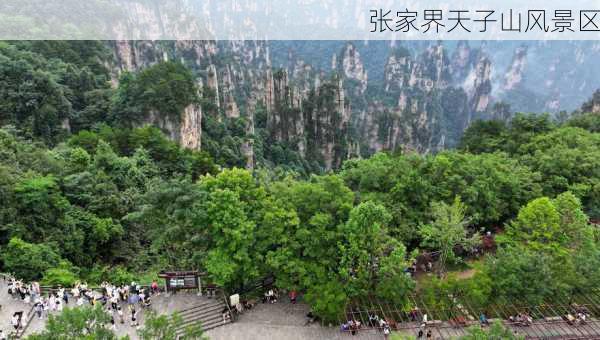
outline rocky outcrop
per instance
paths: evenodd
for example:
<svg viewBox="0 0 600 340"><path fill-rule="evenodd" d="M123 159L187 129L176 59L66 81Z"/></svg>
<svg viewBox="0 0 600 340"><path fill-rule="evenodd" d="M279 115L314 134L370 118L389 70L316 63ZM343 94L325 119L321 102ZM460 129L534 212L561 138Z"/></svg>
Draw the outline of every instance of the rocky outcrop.
<svg viewBox="0 0 600 340"><path fill-rule="evenodd" d="M195 104L191 104L186 107L181 117L180 140L180 144L184 147L189 149L200 150L201 148L201 143L202 129L201 125L202 119L202 111L200 106Z"/></svg>
<svg viewBox="0 0 600 340"><path fill-rule="evenodd" d="M442 89L450 85L452 81L450 65L444 46L441 43L426 49L426 51L420 55L419 60L411 76L410 85L429 91L436 89Z"/></svg>
<svg viewBox="0 0 600 340"><path fill-rule="evenodd" d="M474 62L474 58L476 58L476 51L472 50L468 42L469 41L460 41L452 54L450 66L452 76L455 82L460 82L464 80L468 77L472 70Z"/></svg>
<svg viewBox="0 0 600 340"><path fill-rule="evenodd" d="M291 84L288 73L285 69L275 72L273 79L273 107L268 113L267 126L273 141L293 145L300 155L323 164L324 169L330 169L340 166L342 161L347 157L348 151L347 146L349 138L348 131L351 117L342 79L337 77L327 80L320 80L309 83L300 82L302 89Z"/></svg>
<svg viewBox="0 0 600 340"><path fill-rule="evenodd" d="M430 115L429 102L423 98L424 94L448 86L450 69L444 49L440 46L431 47L417 59L412 58L406 49L399 49L390 56L385 67L385 91L397 105L390 107L379 100L362 106L360 115L353 115L347 98L349 90L352 101L369 103L366 97L362 99L368 86L368 76L359 52L353 44L347 44L335 62L339 76L330 80L327 75L315 71L311 65L296 57L290 57L289 69L274 71L271 66L268 45L258 42L226 42L221 47L212 42L177 42L172 45L149 42L115 42L114 48L119 72L137 70L169 58L177 58L197 70L204 97L214 102L215 110L203 113L198 106L187 106L179 122L154 112L145 122L158 126L186 147L197 149L201 148L201 129L203 114L216 114L218 119L246 119L246 135L239 147L249 169L254 166L254 111L257 105L264 105L267 113L267 129L273 141L292 144L300 155L318 161L325 169L336 168L350 154L363 151L367 152L398 148L404 145L421 150L433 149L429 124L433 119ZM348 128L354 124L361 133L350 136ZM227 62L216 56L227 55Z"/></svg>
<svg viewBox="0 0 600 340"><path fill-rule="evenodd" d="M222 90L223 111L224 110L225 117L230 118L236 118L240 117L240 112L236 100L235 95L236 87L235 89L234 77L235 75L229 65L224 68L222 80L223 79L221 86Z"/></svg>
<svg viewBox="0 0 600 340"><path fill-rule="evenodd" d="M117 77L124 71L135 71L149 66L158 62L168 60L168 56L164 50L158 47L156 43L151 41L137 41L121 40L121 41L112 41L115 58L115 66L113 75Z"/></svg>
<svg viewBox="0 0 600 340"><path fill-rule="evenodd" d="M325 84L319 87L319 94L324 102L322 105L316 107L312 114L314 119L315 112L318 116L320 123L316 126L315 133L317 140L325 140L325 148L321 149L326 170L339 167L344 159L348 142L348 138L347 133L350 120L350 108L345 100L344 85L342 79L336 79L330 84ZM330 109L333 105L333 111Z"/></svg>
<svg viewBox="0 0 600 340"><path fill-rule="evenodd" d="M491 77L492 65L490 60L486 57L481 57L473 70L473 75L468 79L473 78L473 85L470 87L468 92L471 112L478 113L485 112L487 111L491 101L491 91L492 93ZM470 122L471 118L470 116L468 120Z"/></svg>
<svg viewBox="0 0 600 340"><path fill-rule="evenodd" d="M504 78L504 82L502 88L503 91L509 91L517 88L521 84L523 80L523 76L526 65L527 49L525 46L520 46L522 47L517 48L515 52L510 66L506 73Z"/></svg>
<svg viewBox="0 0 600 340"><path fill-rule="evenodd" d="M266 114L260 117L261 128L268 137L267 145L279 145L326 169L338 167L349 156L366 155L383 150L409 149L421 152L432 152L456 144L464 128L474 119L511 116L508 107L500 109L497 101L522 96L514 100L530 102L535 95L523 91L528 51L526 47L517 47L505 75L492 78L493 70L498 67L489 55L485 46L474 48L467 42L460 42L452 49L441 43L409 49L405 42L390 50L381 73L368 72L358 48L352 44L346 44L330 59L324 57L320 64L326 71L305 60L307 54L288 52L277 60L278 68L273 67L269 46L266 42L242 41L209 42L203 41L180 41L172 43L138 42L113 42L117 72L137 70L163 60L180 60L193 69L202 90L203 103L211 102L210 108L187 107L178 122L155 116L147 121L167 131L172 138L191 148L200 148L202 118L215 118L224 123L232 121L237 124L237 147L248 168L253 168L260 154L255 152L256 110ZM547 106L556 104L559 99L543 98ZM560 72L550 70L556 78ZM591 109L600 109L592 104Z"/></svg>
<svg viewBox="0 0 600 340"><path fill-rule="evenodd" d="M581 109L581 112L586 113L600 113L600 90L597 90L593 95L593 96L588 102L584 103Z"/></svg>
<svg viewBox="0 0 600 340"><path fill-rule="evenodd" d="M218 77L216 66L214 64L210 64L206 71L206 85L208 90L212 91L212 96L214 94L213 101L217 108L217 110L220 109L220 97Z"/></svg>
<svg viewBox="0 0 600 340"><path fill-rule="evenodd" d="M254 145L255 128L254 113L256 109L257 103L256 98L250 98L247 104L247 111L245 131L246 135L241 145L241 152L243 156L246 161L244 166L248 169L254 169L255 164Z"/></svg>
<svg viewBox="0 0 600 340"><path fill-rule="evenodd" d="M200 150L201 148L202 126L202 111L200 106L196 104L189 104L183 111L179 117L174 117L162 114L160 112L152 111L149 113L143 125L152 125L157 127L163 131L170 139L177 142L182 146L189 149Z"/></svg>
<svg viewBox="0 0 600 340"><path fill-rule="evenodd" d="M414 68L414 62L408 50L404 48L400 48L393 51L388 58L384 70L384 90L387 92L392 92L400 90L408 86L412 75L412 71Z"/></svg>
<svg viewBox="0 0 600 340"><path fill-rule="evenodd" d="M167 137L173 141L181 142L181 129L180 120L168 115L161 114L160 112L154 111L150 111L142 125L151 125L157 127L167 135Z"/></svg>
<svg viewBox="0 0 600 340"><path fill-rule="evenodd" d="M441 129L444 111L448 107L454 111L466 112L465 105L456 104L457 108L451 107L455 104L449 101L444 95L453 83L451 66L443 45L435 45L427 49L417 57L412 57L409 51L403 47L396 48L389 56L385 66L384 79L384 94L383 98L370 101L368 105L360 114L353 124L362 140L360 149L368 154L384 150L407 149L424 152L433 151L445 147L446 141L445 133Z"/></svg>
<svg viewBox="0 0 600 340"><path fill-rule="evenodd" d="M113 84L117 85L119 75L125 71L135 71L164 60L180 60L193 70L202 89L203 105L208 100L211 105L202 111L189 106L178 121L170 121L156 113L147 122L166 129L170 136L188 147L199 148L201 133L194 128L209 116L225 123L230 121L246 123L240 149L250 168L254 163L255 111L259 108L266 111L266 130L271 142L285 142L302 156L327 168L337 166L344 157L400 148L407 148L422 151L434 151L450 145L473 119L510 116L508 105L520 111L560 110L568 100L574 110L597 86L598 73L593 71L600 46L596 43L564 42L561 48L550 50L548 42L525 43L516 49L514 44L499 45L492 42L487 43L490 47L474 47L473 42L443 43L413 42L394 42L392 49L381 49L390 56L376 61L365 58L363 46L343 43L327 49L327 56L320 56L317 52L295 53L283 42L286 49L278 58L266 41L242 41L233 36L223 41L110 41L114 53ZM160 30L174 30L181 34L203 28L177 24L160 16L174 7L166 2L147 4L133 1L126 3L126 12L141 22L148 22L149 32L158 34ZM218 6L218 2L210 1L200 11L214 11L226 21L231 11L259 12L265 10L250 3L237 2L230 6ZM331 25L342 19L336 9L328 17ZM184 1L178 6L193 14L191 2ZM600 109L593 101L586 109L596 111ZM210 19L204 23L209 31L214 26ZM537 66L535 59L543 55L544 62ZM245 27L252 31L252 23L244 23ZM377 44L369 43L369 50Z"/></svg>
<svg viewBox="0 0 600 340"><path fill-rule="evenodd" d="M340 71L344 78L357 82L356 91L356 95L363 95L367 89L368 83L368 75L363 63L359 52L353 44L347 43L341 55L341 61L337 62L332 65L341 68Z"/></svg>
<svg viewBox="0 0 600 340"><path fill-rule="evenodd" d="M298 95L298 92L290 86L289 78L287 70L278 70L273 77L273 97L272 108L267 113L267 127L273 140L279 142L286 141L284 142L295 144L301 155L305 157L306 141L304 137L305 123L304 115Z"/></svg>

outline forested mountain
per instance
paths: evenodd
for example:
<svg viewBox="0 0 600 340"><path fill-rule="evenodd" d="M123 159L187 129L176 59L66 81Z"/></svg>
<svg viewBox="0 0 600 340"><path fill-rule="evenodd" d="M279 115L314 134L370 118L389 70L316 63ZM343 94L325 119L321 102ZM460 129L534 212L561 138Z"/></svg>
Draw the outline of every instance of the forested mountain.
<svg viewBox="0 0 600 340"><path fill-rule="evenodd" d="M365 157L382 150L415 150L419 152L436 152L456 145L464 129L475 119L508 119L516 112L550 112L565 117L589 98L600 83L591 64L600 52L596 42L394 42L176 41L114 41L108 42L28 42L4 43L1 47L3 77L12 81L3 85L1 123L14 125L25 134L39 138L52 145L83 129L92 129L100 123L129 128L149 124L159 127L171 139L188 148L207 151L219 164L249 168L280 165L304 173L339 168L344 160L357 156Z"/></svg>
<svg viewBox="0 0 600 340"><path fill-rule="evenodd" d="M408 297L416 291L436 309L448 308L450 296L466 296L481 309L518 299L533 304L598 288L600 253L598 229L592 222L600 219L600 91L588 97L573 112L515 114L506 102L525 85L524 49L518 47L504 82L504 92L495 92L493 53L467 47L467 43L399 46L388 51L379 81L368 70L377 68L376 58L368 58L358 43L339 43L329 69L302 61L301 54L274 52L273 45L289 51L288 43L215 41L138 42L33 41L0 43L0 268L26 280L40 280L45 284L72 285L75 280L129 282L166 268L189 268L208 272L208 280L234 293L266 276L274 275L278 288L299 291L317 316L327 321L337 320L347 304L374 296L411 309ZM440 253L435 266L440 276L473 255L486 231L496 233L497 252L478 257L471 278L427 279L419 283L407 273L419 254ZM542 97L527 93L528 104Z"/></svg>
<svg viewBox="0 0 600 340"><path fill-rule="evenodd" d="M434 311L460 311L429 316L454 323L465 305L491 317L494 307L512 305L535 307L559 300L574 308L583 294L600 289L600 44L596 41L440 41L290 41L238 40L232 35L230 40L166 41L121 40L101 41L0 41L0 273L9 272L25 282L38 281L44 285L70 287L77 282L125 284L155 280L160 270L197 270L205 274L202 281L252 300L266 292L255 289L266 277L282 292L295 292L324 325L348 319L347 309L378 301L410 314L423 301ZM230 8L222 1L178 1L189 15L192 9L210 14L206 29L218 21L232 21L228 14L248 11L276 13L294 19L287 0L281 0L268 9L235 0ZM129 18L148 23L150 29L171 29L184 34L195 21L163 19L172 2L127 0L120 4ZM339 2L323 15L336 22L350 9ZM531 316L543 323L555 316L543 311ZM76 317L81 331L92 323ZM301 26L306 33L320 21ZM36 10L23 5L23 15ZM72 28L55 23L58 31ZM82 11L93 2L80 2ZM57 337L51 326L45 334ZM88 9L84 18L95 20Z"/></svg>

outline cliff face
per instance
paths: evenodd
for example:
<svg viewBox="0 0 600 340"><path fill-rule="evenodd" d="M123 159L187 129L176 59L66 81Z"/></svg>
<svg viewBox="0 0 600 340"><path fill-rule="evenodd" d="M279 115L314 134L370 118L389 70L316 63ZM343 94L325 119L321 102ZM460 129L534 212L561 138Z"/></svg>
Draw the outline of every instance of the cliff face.
<svg viewBox="0 0 600 340"><path fill-rule="evenodd" d="M515 52L512 62L506 74L502 88L503 91L509 91L518 88L522 83L523 79L523 75L526 65L527 47L519 47Z"/></svg>
<svg viewBox="0 0 600 340"><path fill-rule="evenodd" d="M306 120L307 132L305 136L308 147L307 151L316 154L318 160L322 159L326 169L331 169L340 166L342 161L346 158L348 141L348 125L350 121L350 109L347 105L342 80L335 78L324 83L317 88L315 93L311 95L302 108L308 118Z"/></svg>
<svg viewBox="0 0 600 340"><path fill-rule="evenodd" d="M210 59L216 52L213 42L189 42L179 41L170 45L164 45L158 42L144 41L115 41L110 43L113 51L114 59L112 82L116 85L119 77L123 72L133 72L162 61L166 61L178 57L201 66L205 59ZM151 112L144 123L155 125L165 132L171 139L179 142L182 146L192 149L201 149L202 125L202 110L199 105L193 104L185 108L178 119L174 119L159 112ZM203 82L199 80L199 87L203 88Z"/></svg>
<svg viewBox="0 0 600 340"><path fill-rule="evenodd" d="M205 106L188 106L175 122L155 111L145 123L157 125L171 137L187 147L197 149L202 147L202 139L210 133L204 125L210 118L223 124L238 123L237 146L246 166L253 168L261 151L257 138L269 138L261 143L283 145L325 169L338 166L347 157L364 156L381 150L409 149L424 152L436 151L454 144L471 121L481 118L508 118L512 111L535 112L577 109L600 84L600 71L595 67L600 53L600 42L486 42L475 48L473 42L395 42L370 42L366 43L275 41L236 41L232 34L229 41L119 41L109 43L114 51L113 82L116 86L121 72L138 70L164 60L179 60L191 68L196 76ZM161 13L175 9L168 2L148 4L132 0L126 3L128 13L142 22L147 22L149 31L170 30L183 34L197 30L212 31L215 26L212 20L229 21L231 11L261 12L265 10L249 3L237 2L230 8L216 1L208 1L200 8L185 0L176 6L187 8L183 13L211 10L214 15L201 27L184 17L171 23ZM331 24L342 20L339 11L334 9L327 16ZM592 103L589 109L598 111L597 105Z"/></svg>
<svg viewBox="0 0 600 340"><path fill-rule="evenodd" d="M201 94L216 109L205 112L198 106L188 106L177 123L155 111L145 123L156 125L185 147L201 149L203 115L211 116L219 121L243 119L245 135L239 149L249 169L255 165L255 112L260 105L266 112L266 127L270 142L286 144L306 159L318 163L325 169L339 167L344 159L353 156L365 156L377 151L404 148L424 152L434 151L446 146L447 138L442 98L458 79L472 83L468 95L468 106L474 111L485 111L489 103L489 87L490 63L485 57L475 60L469 46L465 44L452 61L442 45L431 46L417 56L412 56L409 50L401 47L390 54L384 68L384 79L382 90L374 95L368 92L369 80L361 55L353 44L346 44L332 59L333 75L314 69L312 65L290 52L287 65L280 69L272 66L267 42L241 42L180 41L172 43L156 42L114 42L115 65L114 69L115 81L121 72L134 71L164 60L180 60L194 70L197 76ZM459 112L453 112L454 117L465 113L467 123L471 118L466 105L460 99ZM466 122L461 122L459 127L464 128Z"/></svg>
<svg viewBox="0 0 600 340"><path fill-rule="evenodd" d="M123 71L135 71L164 60L179 60L191 68L196 76L203 100L211 104L209 108L192 106L186 108L177 122L169 120L156 111L146 123L157 125L171 137L186 147L199 149L202 145L204 119L214 119L222 123L235 122L241 125L238 148L246 167L253 168L266 146L279 145L291 150L307 161L319 164L324 169L336 168L348 157L367 156L377 151L403 149L424 152L434 152L457 143L463 130L475 119L498 118L505 119L510 116L510 107L497 101L507 101L512 105L525 105L524 111L537 106L551 107L560 101L560 97L540 96L529 90L531 52L542 47L515 46L503 66L492 58L493 49L485 45L475 48L467 42L459 42L452 48L440 43L418 48L403 45L387 50L386 59L380 61L380 72L373 72L372 62L352 42L333 50L318 67L291 48L274 63L270 43L262 41L199 41L153 42L112 42L115 57L114 80ZM562 61L556 59L551 62L551 77L558 78ZM543 85L552 91L557 84L554 80ZM257 156L257 139L259 134L264 138Z"/></svg>
<svg viewBox="0 0 600 340"><path fill-rule="evenodd" d="M368 76L359 52L353 44L350 43L345 46L341 55L341 60L335 64L341 67L341 73L345 79L351 80L357 83L355 95L364 95L368 85Z"/></svg>
<svg viewBox="0 0 600 340"><path fill-rule="evenodd" d="M490 61L487 57L482 57L477 63L475 70L475 74L473 84L473 90L469 93L471 98L471 110L475 112L485 112L490 104L490 97L492 88L491 83L491 71L492 65Z"/></svg>
<svg viewBox="0 0 600 340"><path fill-rule="evenodd" d="M490 79L491 66L488 60L477 51L473 52L466 43L459 46L452 58L448 57L447 50L440 44L428 47L420 54L413 57L407 48L401 47L394 50L389 56L385 65L383 89L373 97L359 115L355 123L356 129L359 133L360 149L365 155L382 150L406 149L422 152L437 151L458 140L457 131L462 131L476 112L485 112L488 107L491 92Z"/></svg>
<svg viewBox="0 0 600 340"><path fill-rule="evenodd" d="M268 74L266 70L270 71L267 45L261 42L248 43L232 42L228 45L218 46L214 41L188 41L166 42L140 41L116 41L110 43L114 54L113 83L117 85L119 76L124 72L134 72L162 61L179 60L196 72L198 76L198 85L202 96L213 102L216 111L206 112L219 118L235 119L241 117L240 101L255 102L267 102L273 91L269 91ZM160 128L171 138L187 148L201 149L203 112L199 105L189 105L177 120L157 112L149 114L144 124L151 124ZM243 114L248 122L247 127L248 135L253 135L253 109L249 104ZM248 165L252 165L252 140L247 140L243 148L248 158ZM228 58L228 62L223 62L216 56Z"/></svg>
<svg viewBox="0 0 600 340"><path fill-rule="evenodd" d="M180 128L180 137L179 135L180 144L184 147L191 149L199 150L201 147L201 141L202 129L201 125L202 119L202 111L200 106L193 104L187 106L182 114L182 122Z"/></svg>

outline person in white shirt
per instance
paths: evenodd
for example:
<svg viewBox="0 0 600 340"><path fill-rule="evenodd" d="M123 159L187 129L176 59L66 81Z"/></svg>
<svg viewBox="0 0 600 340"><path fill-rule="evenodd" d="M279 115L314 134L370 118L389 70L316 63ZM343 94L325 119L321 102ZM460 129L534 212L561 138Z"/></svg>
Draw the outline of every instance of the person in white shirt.
<svg viewBox="0 0 600 340"><path fill-rule="evenodd" d="M114 294L110 299L111 304L111 308L114 310L116 310L118 305L118 299L119 301L118 295Z"/></svg>
<svg viewBox="0 0 600 340"><path fill-rule="evenodd" d="M48 301L49 306L49 310L52 311L56 311L56 299L54 295L52 294L51 294Z"/></svg>
<svg viewBox="0 0 600 340"><path fill-rule="evenodd" d="M11 319L11 324L14 328L16 332L20 327L20 325L21 317L23 312L17 312L15 313L14 313Z"/></svg>
<svg viewBox="0 0 600 340"><path fill-rule="evenodd" d="M77 299L79 298L80 294L80 292L78 288L76 287L74 287L71 291L74 298Z"/></svg>

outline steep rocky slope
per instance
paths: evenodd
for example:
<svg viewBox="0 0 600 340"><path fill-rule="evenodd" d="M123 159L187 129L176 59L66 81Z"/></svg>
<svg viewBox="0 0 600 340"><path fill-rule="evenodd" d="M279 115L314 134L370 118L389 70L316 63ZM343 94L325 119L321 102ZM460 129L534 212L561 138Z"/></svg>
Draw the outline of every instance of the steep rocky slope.
<svg viewBox="0 0 600 340"><path fill-rule="evenodd" d="M433 152L455 144L463 131L474 118L507 118L507 109L499 116L494 103L502 102L510 104L513 111L556 111L578 107L583 100L571 107L576 101L571 89L563 90L565 80L570 84L576 82L559 71L569 59L570 54L552 52L553 56L538 56L545 47L542 43L430 43L424 47L421 43L340 42L306 43L251 41L179 41L175 42L118 41L110 43L114 53L114 83L122 71L135 71L163 60L180 60L194 71L203 99L215 104L208 109L190 105L183 113L179 123L166 120L157 113L146 121L161 127L174 139L191 148L202 148L202 120L209 116L219 121L235 120L244 125L244 133L239 151L245 158L245 166L252 167L256 162L255 143L258 131L263 131L266 145L282 145L324 169L337 168L345 158L355 156L365 156L381 150L411 149L421 152ZM576 63L580 63L572 73L576 77L589 62L590 54L600 53L595 43L556 43L560 46L575 46ZM579 87L582 96L599 84L586 78ZM532 78L539 78L539 73L547 74L547 80L532 87ZM315 58L307 47L320 44L319 56ZM256 116L258 112L267 114L264 124ZM545 64L534 63L536 58Z"/></svg>

